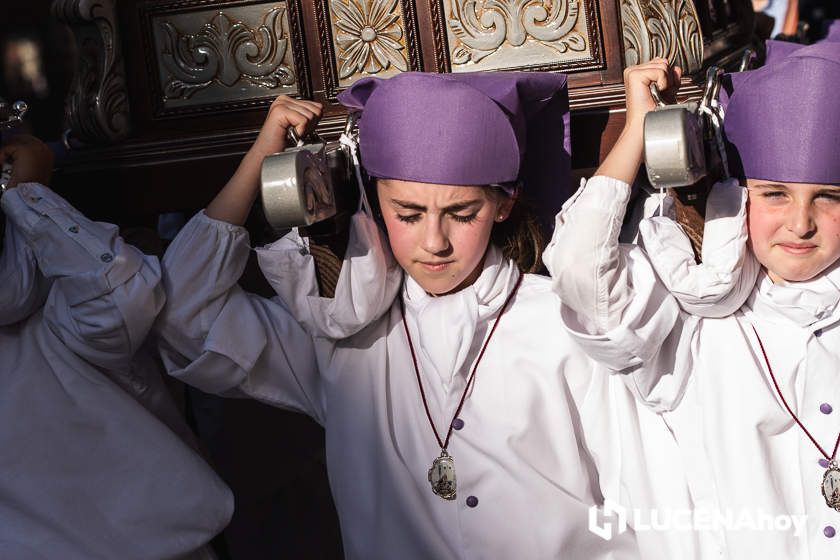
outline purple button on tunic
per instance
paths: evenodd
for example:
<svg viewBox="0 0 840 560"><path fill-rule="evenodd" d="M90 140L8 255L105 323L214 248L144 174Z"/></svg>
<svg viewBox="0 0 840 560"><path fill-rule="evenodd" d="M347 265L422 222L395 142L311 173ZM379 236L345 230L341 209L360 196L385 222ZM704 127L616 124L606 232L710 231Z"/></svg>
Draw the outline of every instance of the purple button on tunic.
<svg viewBox="0 0 840 560"><path fill-rule="evenodd" d="M468 496L466 500L466 505L470 507L471 508L475 508L478 504L478 498L474 496Z"/></svg>
<svg viewBox="0 0 840 560"><path fill-rule="evenodd" d="M828 461L824 458L820 458L818 461L819 465L823 468L828 468L829 466L829 461Z"/></svg>
<svg viewBox="0 0 840 560"><path fill-rule="evenodd" d="M822 403L820 406L820 411L824 414L831 414L833 410L832 406L830 404L826 403Z"/></svg>
<svg viewBox="0 0 840 560"><path fill-rule="evenodd" d="M823 531L824 535L828 538L832 538L835 536L836 532L834 527L829 525L825 527Z"/></svg>
<svg viewBox="0 0 840 560"><path fill-rule="evenodd" d="M452 423L453 428L456 430L461 430L464 426L464 422L463 420L459 418L455 418Z"/></svg>

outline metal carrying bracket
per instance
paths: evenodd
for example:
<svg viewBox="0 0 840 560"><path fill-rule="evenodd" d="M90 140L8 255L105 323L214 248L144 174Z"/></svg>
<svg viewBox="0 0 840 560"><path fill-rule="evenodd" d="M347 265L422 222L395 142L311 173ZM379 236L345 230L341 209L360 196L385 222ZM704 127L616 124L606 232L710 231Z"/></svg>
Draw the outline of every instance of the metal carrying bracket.
<svg viewBox="0 0 840 560"><path fill-rule="evenodd" d="M28 105L23 101L17 101L10 105L0 96L0 131L18 126L21 122L28 109ZM3 161L0 170L0 197L6 191L11 179L12 167L10 163Z"/></svg>
<svg viewBox="0 0 840 560"><path fill-rule="evenodd" d="M724 110L719 101L721 79L724 73L723 69L712 65L707 71L704 93L700 106L700 112L707 117L713 136L714 146L717 151L721 167L723 180L730 178L726 148L723 136L723 130ZM747 49L742 59L742 63L749 60Z"/></svg>
<svg viewBox="0 0 840 560"><path fill-rule="evenodd" d="M295 145L283 152L267 156L263 161L261 173L261 195L263 208L267 221L277 231L296 227L306 227L333 217L344 210L349 210L352 188L354 173L350 149L341 142L327 142L314 133L301 138L291 126L286 133ZM345 134L352 138L355 133L355 117L350 115L345 125Z"/></svg>
<svg viewBox="0 0 840 560"><path fill-rule="evenodd" d="M0 129L6 129L14 127L20 124L24 116L28 110L28 105L23 101L17 101L10 105L2 98L0 98Z"/></svg>
<svg viewBox="0 0 840 560"><path fill-rule="evenodd" d="M646 115L644 125L644 139L645 161L648 178L651 186L661 189L691 186L708 174L707 149L711 146L719 155L725 178L729 176L722 131L723 111L718 100L723 69L713 66L707 70L703 96L700 101L669 105L664 102L655 84L650 85L651 95L657 106Z"/></svg>
<svg viewBox="0 0 840 560"><path fill-rule="evenodd" d="M738 69L739 73L753 68L757 58L757 54L755 50L751 48L746 48L742 53L741 58Z"/></svg>
<svg viewBox="0 0 840 560"><path fill-rule="evenodd" d="M660 189L692 185L706 175L706 165L703 144L703 126L696 102L668 105L664 103L655 85L651 83L651 93L657 105L655 109L645 116L644 127L644 148L646 169L649 181L652 186Z"/></svg>

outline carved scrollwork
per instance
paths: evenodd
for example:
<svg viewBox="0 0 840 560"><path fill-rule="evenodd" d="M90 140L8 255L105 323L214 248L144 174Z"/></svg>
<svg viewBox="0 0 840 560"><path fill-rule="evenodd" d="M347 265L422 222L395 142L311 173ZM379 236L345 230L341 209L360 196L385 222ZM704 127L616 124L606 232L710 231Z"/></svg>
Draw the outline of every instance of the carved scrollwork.
<svg viewBox="0 0 840 560"><path fill-rule="evenodd" d="M84 143L112 143L124 138L130 133L130 116L125 73L115 10L115 0L56 0L52 5L52 13L60 21L67 23L73 31L78 48L78 62L76 72L65 104L65 120L73 138Z"/></svg>
<svg viewBox="0 0 840 560"><path fill-rule="evenodd" d="M520 47L529 40L534 41L559 53L575 52L584 53L588 46L585 36L576 29L580 15L580 0L453 0L448 25L457 43L452 50L452 64L479 63L483 59L498 52L506 42L513 47Z"/></svg>
<svg viewBox="0 0 840 560"><path fill-rule="evenodd" d="M288 47L288 39L284 36L283 19L285 8L276 6L266 13L261 24L256 30L241 21L235 21L223 12L218 12L194 34L182 33L171 21L161 21L163 46L159 57L168 74L163 87L165 99L188 99L197 92L217 82L229 88L244 80L255 86L268 89L293 85L296 80L294 72L284 61Z"/></svg>
<svg viewBox="0 0 840 560"><path fill-rule="evenodd" d="M404 34L397 0L331 0L330 9L337 32L335 36L338 58L341 62L339 70L339 79L344 80L358 74L377 74L392 68L401 71L408 71L408 63L405 56Z"/></svg>
<svg viewBox="0 0 840 560"><path fill-rule="evenodd" d="M628 66L645 62L658 57L666 58L672 64L681 66L686 73L695 71L701 67L703 56L703 41L698 18L695 8L691 0L621 0L621 12L625 50L625 61Z"/></svg>

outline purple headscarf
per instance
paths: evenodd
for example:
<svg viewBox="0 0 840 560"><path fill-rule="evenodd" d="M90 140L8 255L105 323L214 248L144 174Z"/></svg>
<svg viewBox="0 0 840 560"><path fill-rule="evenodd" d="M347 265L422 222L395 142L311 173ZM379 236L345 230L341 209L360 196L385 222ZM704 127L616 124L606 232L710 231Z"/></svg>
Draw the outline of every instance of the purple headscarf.
<svg viewBox="0 0 840 560"><path fill-rule="evenodd" d="M840 20L833 20L827 24L827 31L824 40L840 42Z"/></svg>
<svg viewBox="0 0 840 560"><path fill-rule="evenodd" d="M794 52L806 46L806 45L789 41L771 40L767 40L765 44L766 52L765 61L765 65L776 63Z"/></svg>
<svg viewBox="0 0 840 560"><path fill-rule="evenodd" d="M724 123L731 169L735 176L785 182L826 183L840 183L840 103L837 98L840 87L840 42L822 41L810 46L784 47L770 51L767 63L759 69L727 75L724 86L730 92Z"/></svg>
<svg viewBox="0 0 840 560"><path fill-rule="evenodd" d="M339 101L349 109L361 112L359 127L361 161L367 172L374 177L453 185L484 185L523 182L523 197L535 203L544 222L549 225L569 193L570 154L569 113L565 74L512 72L445 74L406 72L387 79L363 78L338 95Z"/></svg>

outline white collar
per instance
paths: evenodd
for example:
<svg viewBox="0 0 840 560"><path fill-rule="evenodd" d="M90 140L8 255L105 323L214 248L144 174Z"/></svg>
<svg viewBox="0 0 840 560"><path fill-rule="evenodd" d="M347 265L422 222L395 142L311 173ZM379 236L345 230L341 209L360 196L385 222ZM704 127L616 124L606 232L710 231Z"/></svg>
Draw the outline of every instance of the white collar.
<svg viewBox="0 0 840 560"><path fill-rule="evenodd" d="M754 290L747 303L747 307L754 313L760 316L767 315L780 315L802 327L816 327L816 322L822 326L833 323L838 319L837 313L840 302L840 263L835 263L832 267L811 280L800 282L773 282L764 270L760 275Z"/></svg>
<svg viewBox="0 0 840 560"><path fill-rule="evenodd" d="M430 301L439 302L441 305L458 297L474 297L481 309L481 315L486 317L494 314L503 303L519 276L518 268L512 260L505 258L501 250L491 243L485 255L482 271L474 283L457 292L441 296L433 296L429 294L410 276L406 275L403 292L406 308L416 312L428 305Z"/></svg>
<svg viewBox="0 0 840 560"><path fill-rule="evenodd" d="M433 367L444 387L448 389L453 376L461 370L475 343L476 333L483 338L486 329L477 329L495 315L515 285L519 275L519 270L513 261L504 257L501 250L491 244L486 253L482 272L473 284L457 292L441 296L431 296L410 276L406 277L403 290L406 314L416 346L418 357L429 366Z"/></svg>

